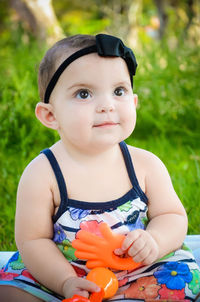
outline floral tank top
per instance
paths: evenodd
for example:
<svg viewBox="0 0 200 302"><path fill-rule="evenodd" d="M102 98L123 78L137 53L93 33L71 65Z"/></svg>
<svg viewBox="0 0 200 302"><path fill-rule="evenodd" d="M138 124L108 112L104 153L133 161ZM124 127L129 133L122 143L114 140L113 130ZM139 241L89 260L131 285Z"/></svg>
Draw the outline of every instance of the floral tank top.
<svg viewBox="0 0 200 302"><path fill-rule="evenodd" d="M63 176L58 164L52 152L48 149L44 150L43 152L49 160L56 176L59 187L61 199L60 206L56 214L53 218L54 222L54 236L53 240L64 255L71 263L79 275L85 275L88 271L85 265L85 261L76 258L74 254L75 249L71 246L71 242L75 239L76 234L80 229L89 231L97 235L99 232L99 224L102 222L106 222L113 231L122 234L126 234L135 229L144 229L147 222L147 197L141 189L137 180L128 149L125 143L121 141L120 146L122 152L129 177L133 187L124 195L117 199L105 202L88 202L70 199L68 197L67 190Z"/></svg>

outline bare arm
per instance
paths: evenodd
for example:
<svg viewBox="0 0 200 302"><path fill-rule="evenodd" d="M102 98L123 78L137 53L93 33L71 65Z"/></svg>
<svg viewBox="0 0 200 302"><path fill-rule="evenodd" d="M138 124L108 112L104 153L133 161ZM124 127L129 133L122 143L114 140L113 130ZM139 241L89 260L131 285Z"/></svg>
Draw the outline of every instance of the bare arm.
<svg viewBox="0 0 200 302"><path fill-rule="evenodd" d="M150 221L147 227L148 232L154 237L159 246L159 258L170 252L180 247L183 242L187 232L187 216L185 210L174 189L169 175L167 170L163 163L155 156L151 156L151 160L149 162L149 168L146 177L146 193L149 200L149 211L148 213Z"/></svg>
<svg viewBox="0 0 200 302"><path fill-rule="evenodd" d="M142 262L145 264L149 264L169 253L179 248L183 242L184 239L187 232L187 216L183 206L175 192L171 182L171 180L166 168L162 162L155 156L149 152L144 151L137 148L133 155L133 159L135 162L136 172L143 171L139 178L144 180L145 192L148 198L148 205L149 209L148 212L149 222L146 231L142 230L136 230L129 233L124 241L121 251L117 251L118 254L121 254L129 248L128 253L137 262Z"/></svg>
<svg viewBox="0 0 200 302"><path fill-rule="evenodd" d="M26 169L23 174L19 184L17 196L16 219L15 229L17 246L24 262L27 268L30 272L39 282L55 292L66 297L69 297L75 293L78 293L87 296L87 291L95 291L96 288L94 284L89 282L89 281L78 278L73 268L65 258L52 240L53 234L53 228L52 217L54 213L54 206L52 189L54 180L54 176L46 160L41 154ZM72 283L77 284L78 290L65 285L71 281L69 280L74 280L75 277L77 281Z"/></svg>

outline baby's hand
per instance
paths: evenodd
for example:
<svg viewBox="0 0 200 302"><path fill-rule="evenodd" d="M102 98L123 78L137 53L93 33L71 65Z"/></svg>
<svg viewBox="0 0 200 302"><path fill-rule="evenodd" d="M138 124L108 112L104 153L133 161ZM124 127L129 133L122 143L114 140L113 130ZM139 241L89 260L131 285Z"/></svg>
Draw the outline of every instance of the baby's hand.
<svg viewBox="0 0 200 302"><path fill-rule="evenodd" d="M142 262L142 264L147 265L148 265L152 263L156 260L157 260L159 253L159 248L157 243L150 233L147 231L141 229L137 229L127 234L127 235L124 240L121 248L115 250L115 254L118 255L128 254L128 256L132 257L135 262Z"/></svg>
<svg viewBox="0 0 200 302"><path fill-rule="evenodd" d="M63 294L65 298L70 298L74 295L79 295L88 298L90 293L93 292L99 292L100 290L100 288L94 283L90 281L83 278L75 277L70 277L64 282L63 289Z"/></svg>

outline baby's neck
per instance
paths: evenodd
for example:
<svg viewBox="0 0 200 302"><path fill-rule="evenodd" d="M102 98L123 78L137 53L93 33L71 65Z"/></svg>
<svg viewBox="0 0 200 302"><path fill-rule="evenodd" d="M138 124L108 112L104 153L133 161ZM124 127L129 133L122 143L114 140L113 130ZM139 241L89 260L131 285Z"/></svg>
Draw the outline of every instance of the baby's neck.
<svg viewBox="0 0 200 302"><path fill-rule="evenodd" d="M72 146L67 146L61 141L60 140L57 144L57 150L64 158L68 158L68 160L75 162L82 165L92 166L96 164L101 164L106 165L106 162L110 164L117 161L117 160L121 155L121 151L118 143L107 147L103 149L91 150L88 151L86 150L75 148Z"/></svg>

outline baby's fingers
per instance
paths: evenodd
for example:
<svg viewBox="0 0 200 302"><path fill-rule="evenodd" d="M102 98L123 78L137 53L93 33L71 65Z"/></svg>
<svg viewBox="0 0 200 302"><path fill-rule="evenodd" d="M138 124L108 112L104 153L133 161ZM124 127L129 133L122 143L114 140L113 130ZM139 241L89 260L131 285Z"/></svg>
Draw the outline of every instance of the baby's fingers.
<svg viewBox="0 0 200 302"><path fill-rule="evenodd" d="M114 253L118 256L120 256L124 254L124 250L123 250L120 248L116 249L115 248Z"/></svg>
<svg viewBox="0 0 200 302"><path fill-rule="evenodd" d="M149 265L156 261L157 257L156 256L153 252L150 252L146 258L142 261L144 265Z"/></svg>
<svg viewBox="0 0 200 302"><path fill-rule="evenodd" d="M125 252L126 251L128 250L133 243L137 240L140 235L140 233L136 230L134 231L133 231L127 234L123 242L121 247L121 251Z"/></svg>
<svg viewBox="0 0 200 302"><path fill-rule="evenodd" d="M135 257L137 255L141 255L142 258L143 256L144 253L144 257L148 256L146 254L148 251L148 249L145 249L146 242L145 241L143 237L141 236L139 236L133 243L128 250L128 255L134 258L134 259L136 262ZM139 263L141 260L141 259L139 259ZM143 260L145 258L142 259Z"/></svg>
<svg viewBox="0 0 200 302"><path fill-rule="evenodd" d="M150 252L148 249L145 248L141 250L135 255L133 256L132 257L135 262L142 262L149 256Z"/></svg>
<svg viewBox="0 0 200 302"><path fill-rule="evenodd" d="M88 292L96 292L100 291L100 288L94 283L86 279L74 277L73 277L66 280L63 287L63 292L65 296L65 298L67 298L71 297L76 294L76 295L80 295L86 297L90 296L89 295Z"/></svg>
<svg viewBox="0 0 200 302"><path fill-rule="evenodd" d="M100 287L93 282L86 279L80 278L80 282L81 283L77 284L80 289L85 290L89 292L98 292L100 291Z"/></svg>

